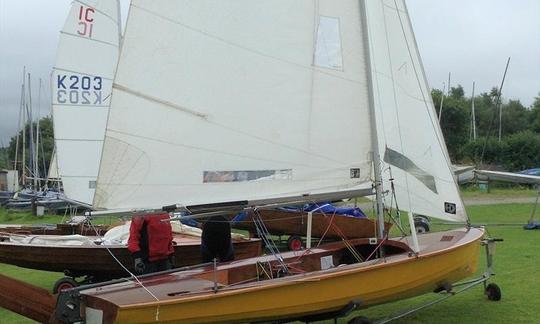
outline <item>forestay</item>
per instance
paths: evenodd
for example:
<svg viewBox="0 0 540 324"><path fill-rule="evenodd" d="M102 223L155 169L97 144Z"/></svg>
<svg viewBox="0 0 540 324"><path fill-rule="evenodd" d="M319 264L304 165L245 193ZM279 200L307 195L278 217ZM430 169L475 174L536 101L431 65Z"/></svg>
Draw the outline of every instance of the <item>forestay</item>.
<svg viewBox="0 0 540 324"><path fill-rule="evenodd" d="M373 90L377 123L378 139L383 171L384 190L390 189L389 180L393 176L399 209L452 221L465 221L467 217L450 167L450 163L443 136L437 120L429 89L405 4L403 0L383 0L381 1L366 1L373 80ZM385 201L390 202L389 194Z"/></svg>
<svg viewBox="0 0 540 324"><path fill-rule="evenodd" d="M327 193L371 186L371 129L369 124L368 89L359 0L257 0L176 0L148 1L132 0L116 77L94 204L96 208L118 209L129 208L153 208L175 203L187 205L191 204L284 197L302 194Z"/></svg>
<svg viewBox="0 0 540 324"><path fill-rule="evenodd" d="M55 67L52 76L52 96L55 140L58 171L63 183L64 191L68 198L91 205L93 199L101 154L114 74L118 58L120 35L119 2L115 1L84 0L86 1L74 1L60 36Z"/></svg>

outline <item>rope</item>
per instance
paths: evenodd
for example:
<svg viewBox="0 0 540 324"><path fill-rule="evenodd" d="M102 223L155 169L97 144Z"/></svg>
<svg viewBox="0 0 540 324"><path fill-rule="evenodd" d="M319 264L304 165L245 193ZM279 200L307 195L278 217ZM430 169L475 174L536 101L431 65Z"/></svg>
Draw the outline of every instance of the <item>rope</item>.
<svg viewBox="0 0 540 324"><path fill-rule="evenodd" d="M258 236L262 239L265 245L276 259L280 265L285 274L289 272L287 267L282 256L276 246L267 228L262 220L261 216L258 209L254 209L255 218L253 216L253 220L255 224Z"/></svg>

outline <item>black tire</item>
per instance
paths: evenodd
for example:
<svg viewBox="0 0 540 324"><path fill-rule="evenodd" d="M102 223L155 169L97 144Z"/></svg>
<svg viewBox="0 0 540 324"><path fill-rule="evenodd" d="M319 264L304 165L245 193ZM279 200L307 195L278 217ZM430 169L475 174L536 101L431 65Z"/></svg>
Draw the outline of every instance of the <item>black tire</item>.
<svg viewBox="0 0 540 324"><path fill-rule="evenodd" d="M53 293L56 294L62 291L63 290L73 288L78 286L79 285L73 278L69 277L64 277L56 281L53 287Z"/></svg>
<svg viewBox="0 0 540 324"><path fill-rule="evenodd" d="M289 237L287 241L287 246L290 252L291 251L297 251L302 249L303 247L303 242L301 237L296 235L293 235Z"/></svg>
<svg viewBox="0 0 540 324"><path fill-rule="evenodd" d="M362 316L358 316L353 318L346 323L351 324L372 324L372 321L370 320L366 317Z"/></svg>
<svg viewBox="0 0 540 324"><path fill-rule="evenodd" d="M485 289L485 293L489 300L494 301L500 301L502 296L501 290L499 286L493 283L489 283Z"/></svg>
<svg viewBox="0 0 540 324"><path fill-rule="evenodd" d="M430 231L430 227L428 223L424 222L415 222L416 231L419 235L420 234L426 233Z"/></svg>

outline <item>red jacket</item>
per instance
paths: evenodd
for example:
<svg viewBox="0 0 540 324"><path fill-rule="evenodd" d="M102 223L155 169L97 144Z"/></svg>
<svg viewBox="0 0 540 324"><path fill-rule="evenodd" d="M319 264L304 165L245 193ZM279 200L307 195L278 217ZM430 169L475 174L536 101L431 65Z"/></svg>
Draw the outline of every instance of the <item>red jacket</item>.
<svg viewBox="0 0 540 324"><path fill-rule="evenodd" d="M142 258L151 261L155 261L165 259L174 254L174 250L172 242L172 228L170 222L161 220L169 219L169 216L166 212L161 214L152 214L133 216L130 228L130 235L128 241L128 248L135 258Z"/></svg>

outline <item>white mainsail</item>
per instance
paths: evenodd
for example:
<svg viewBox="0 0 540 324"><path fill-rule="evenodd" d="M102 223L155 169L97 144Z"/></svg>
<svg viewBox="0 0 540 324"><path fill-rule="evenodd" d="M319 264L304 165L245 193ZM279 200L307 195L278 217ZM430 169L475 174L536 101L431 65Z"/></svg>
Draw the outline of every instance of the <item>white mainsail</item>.
<svg viewBox="0 0 540 324"><path fill-rule="evenodd" d="M116 76L94 203L95 208L115 209L160 207L169 204L192 204L291 196L301 194L328 193L371 186L371 131L366 59L362 38L363 32L359 0L257 0L196 0L132 1L131 5Z"/></svg>
<svg viewBox="0 0 540 324"><path fill-rule="evenodd" d="M393 177L399 209L452 221L464 222L467 218L453 175L443 136L438 123L429 89L404 0L383 0L381 1L366 1L367 17L371 53L372 75L379 147L382 162L384 190L390 189L389 178Z"/></svg>
<svg viewBox="0 0 540 324"><path fill-rule="evenodd" d="M118 58L120 35L119 2L115 0L104 1L96 0L73 1L73 3L60 37L55 66L52 75L52 92L55 144L59 175L62 180L65 194L70 199L89 204L93 201L110 99L113 78Z"/></svg>

